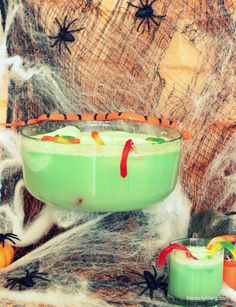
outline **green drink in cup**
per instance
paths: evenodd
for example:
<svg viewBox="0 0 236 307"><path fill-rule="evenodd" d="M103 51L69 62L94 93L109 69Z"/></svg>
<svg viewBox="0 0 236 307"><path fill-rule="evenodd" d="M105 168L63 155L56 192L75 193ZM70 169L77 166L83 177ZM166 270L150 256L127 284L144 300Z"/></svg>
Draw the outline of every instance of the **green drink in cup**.
<svg viewBox="0 0 236 307"><path fill-rule="evenodd" d="M78 122L48 122L22 127L21 132L21 150L23 161L23 171L24 181L29 192L38 199L63 209L104 212L109 211L115 212L141 209L160 202L170 194L176 185L182 140L181 132L165 127L158 127L145 123L117 121L92 121L86 122L80 121ZM134 148L128 148L124 145L128 142L134 143ZM53 138L57 138L63 142L52 142ZM79 143L69 143L71 141L80 139Z"/></svg>
<svg viewBox="0 0 236 307"><path fill-rule="evenodd" d="M187 247L188 249L197 260L186 256L186 252L179 250L173 250L169 256L168 263L168 301L185 306L198 306L202 304L205 306L211 306L216 305L219 299L218 299L221 293L223 272L223 249L217 252L211 257L210 252L206 247L209 240L205 239L191 239L187 239L179 240L174 242Z"/></svg>

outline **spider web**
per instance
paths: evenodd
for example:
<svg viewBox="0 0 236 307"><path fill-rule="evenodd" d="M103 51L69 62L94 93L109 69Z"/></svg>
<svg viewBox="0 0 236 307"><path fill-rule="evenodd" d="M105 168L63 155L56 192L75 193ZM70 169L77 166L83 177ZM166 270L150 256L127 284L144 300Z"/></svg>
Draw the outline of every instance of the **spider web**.
<svg viewBox="0 0 236 307"><path fill-rule="evenodd" d="M8 68L10 73L9 96L7 121L27 119L45 113L61 112L68 113L123 111L178 118L181 128L195 132L194 139L184 144L180 172L180 181L172 195L162 203L149 209L135 212L108 214L93 214L58 211L34 199L25 189L22 177L18 132L6 130L0 132L0 141L2 152L0 169L1 181L0 232L15 232L22 239L16 250L15 262L6 269L1 270L0 283L1 304L17 304L25 306L105 306L119 305L136 306L168 306L162 291L155 291L153 302L148 295L138 296L143 288L129 285L134 281L141 281L136 274L151 269L151 264L155 264L158 251L170 241L187 236L191 209L197 211L213 208L223 212L235 209L235 126L236 112L234 102L235 88L235 61L234 57L235 43L235 4L232 0L207 3L203 1L158 1L152 6L157 15L166 15L158 29L152 24L150 34L145 23L137 33L139 21L135 19L135 8L128 8L127 1L74 1L69 2L50 0L43 2L31 1L9 1L5 33L0 30L1 42L6 41L7 55L11 60ZM66 14L70 20L80 17L74 28L85 27L84 31L77 33L75 43L69 45L72 55L65 49L59 54L58 49L49 47L52 43L48 37L57 34L59 30L55 18L62 22ZM26 269L49 273L50 282L36 280L34 288L20 292L3 288L7 278L24 276ZM222 215L215 217L212 213L212 224L197 226L210 237L216 219L225 219ZM235 227L229 223L221 231L235 233ZM140 1L132 1L135 5Z"/></svg>

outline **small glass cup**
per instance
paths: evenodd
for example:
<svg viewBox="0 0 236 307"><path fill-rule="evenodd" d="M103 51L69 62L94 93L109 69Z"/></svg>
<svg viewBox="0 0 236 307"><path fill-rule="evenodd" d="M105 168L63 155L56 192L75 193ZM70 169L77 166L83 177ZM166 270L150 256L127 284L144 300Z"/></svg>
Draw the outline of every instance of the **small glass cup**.
<svg viewBox="0 0 236 307"><path fill-rule="evenodd" d="M175 250L170 254L168 261L168 301L172 303L179 304L183 306L198 306L202 304L205 306L215 306L219 301L219 297L221 293L222 286L224 251L222 250L216 252L214 256L210 256L210 252L206 247L210 239L186 238L188 239L183 239L172 242L173 243L177 243L187 247L198 260L187 258L185 251Z"/></svg>

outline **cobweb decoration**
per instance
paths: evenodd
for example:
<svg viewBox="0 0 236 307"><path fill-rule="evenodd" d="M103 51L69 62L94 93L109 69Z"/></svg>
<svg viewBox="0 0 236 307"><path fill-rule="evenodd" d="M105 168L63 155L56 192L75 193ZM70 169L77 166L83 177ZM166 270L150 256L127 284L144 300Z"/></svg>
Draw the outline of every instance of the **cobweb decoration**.
<svg viewBox="0 0 236 307"><path fill-rule="evenodd" d="M153 301L146 295L140 297L141 287L129 285L134 281L141 281L137 274L152 268L160 249L173 240L198 233L207 236L226 233L236 233L235 220L222 214L209 211L191 219L190 210L199 210L209 207L224 212L235 209L235 160L234 111L232 107L233 69L234 34L232 24L234 18L230 1L225 1L229 17L222 13L222 6L210 4L210 11L201 15L196 5L183 1L159 1L159 10L168 15L159 28L148 34L143 30L137 33L133 13L128 10L126 1L117 1L111 12L107 8L109 1L85 1L71 0L65 8L62 0L55 6L55 1L49 0L43 3L35 1L1 1L5 6L4 28L0 32L0 82L3 70L8 70L10 75L7 121L27 119L45 113L61 112L68 113L122 111L119 109L153 115L175 116L182 123L182 127L197 132L194 139L184 145L179 182L170 196L160 204L144 210L122 213L90 213L63 211L38 202L29 195L24 186L18 132L7 129L0 131L1 159L0 168L1 187L0 232L15 232L22 241L17 242L15 262L0 271L0 294L1 304L17 304L23 306L117 306L123 303L128 306L167 306L166 297L159 291L155 291ZM176 33L182 33L184 38L200 55L201 65L187 85L165 61L166 56ZM72 57L51 48L48 36L58 31L55 16L62 21L66 13L80 16L79 23L87 29L71 47ZM8 278L19 278L25 275L26 270L48 273L48 281L37 279L33 288L25 288L19 293L17 284L12 290L4 288ZM209 72L200 91L197 87L200 74L205 73L205 64ZM212 58L211 48L216 52ZM236 298L230 293L231 299ZM158 269L158 274L164 273Z"/></svg>
<svg viewBox="0 0 236 307"><path fill-rule="evenodd" d="M19 180L16 185L12 201L4 204L0 207L0 218L3 222L0 227L0 232L14 232L21 240L16 246L25 246L37 242L43 234L54 224L65 230L63 232L19 259L8 267L1 270L0 283L3 287L8 278L24 276L25 270L47 272L50 282L38 281L35 290L25 290L25 295L14 294L14 300L26 304L32 300L36 303L58 305L70 298L68 307L82 303L86 306L101 305L105 306L107 301L114 299L114 303L121 297L122 291L126 292L127 285L120 284L119 277L125 275L132 280L137 278L135 272L142 272L143 268L155 263L155 258L159 249L175 238L186 237L189 221L191 204L184 196L178 183L172 194L161 204L145 210L134 212L100 214L96 213L70 212L51 208L46 205L34 222L25 226L22 193L23 181ZM13 300L13 291L0 288L0 300ZM135 289L131 287L128 297L131 301L136 299ZM111 292L108 299L101 289L109 289ZM150 301L149 297L143 297L141 302ZM11 135L18 139L18 134L10 131ZM18 153L17 148L17 142L13 142L16 146L14 152ZM8 145L8 138L6 138L6 148ZM119 287L121 294L117 293ZM163 300L163 296L158 298Z"/></svg>

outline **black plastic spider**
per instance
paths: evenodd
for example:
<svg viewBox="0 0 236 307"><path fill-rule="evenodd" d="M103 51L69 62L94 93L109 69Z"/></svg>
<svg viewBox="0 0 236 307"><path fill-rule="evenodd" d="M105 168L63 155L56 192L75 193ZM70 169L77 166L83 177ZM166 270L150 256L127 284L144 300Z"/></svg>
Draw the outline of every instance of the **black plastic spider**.
<svg viewBox="0 0 236 307"><path fill-rule="evenodd" d="M8 233L4 234L0 233L0 242L3 246L4 247L6 239L7 240L8 240L12 242L14 244L15 244L14 240L21 240L17 237L18 236L12 233Z"/></svg>
<svg viewBox="0 0 236 307"><path fill-rule="evenodd" d="M161 22L157 22L154 18L160 19L160 20L167 16L165 15L160 15L160 16L155 14L153 9L152 7L153 3L157 0L153 0L149 3L148 4L149 0L144 0L146 1L144 4L142 0L140 0L140 2L141 6L137 6L129 2L128 3L128 7L130 6L134 7L138 9L135 14L135 17L141 19L142 19L138 26L137 30L138 32L140 27L146 19L148 27L148 32L150 32L150 19L159 29L160 23Z"/></svg>
<svg viewBox="0 0 236 307"><path fill-rule="evenodd" d="M154 271L154 276L151 272L147 271L144 271L143 274L135 273L145 279L145 281L136 282L131 284L132 285L140 285L145 284L147 285L146 288L139 293L139 296L143 295L148 289L149 291L149 295L152 300L153 298L153 294L154 290L160 289L165 292L165 296L167 296L167 287L168 285L166 280L165 279L165 275L161 275L161 276L157 278L157 272L154 266L152 266L152 267Z"/></svg>
<svg viewBox="0 0 236 307"><path fill-rule="evenodd" d="M53 48L58 42L59 44L59 52L61 55L61 46L63 42L64 44L64 45L70 54L72 53L67 45L68 42L73 42L75 41L75 37L71 34L73 33L83 31L81 30L86 29L83 27L78 29L70 30L69 29L72 25L74 22L78 20L77 18L73 20L66 25L68 16L65 16L64 21L62 26L60 22L59 22L57 18L55 19L59 26L59 32L57 36L47 36L51 39L56 39L56 40L51 47Z"/></svg>
<svg viewBox="0 0 236 307"><path fill-rule="evenodd" d="M13 289L14 286L18 284L19 284L19 290L22 290L22 286L28 287L32 287L35 285L35 281L32 279L41 279L46 281L50 281L49 280L41 276L47 275L49 274L45 273L37 272L37 270L35 270L30 273L29 270L26 270L26 275L20 278L9 278L7 279L7 283L5 287L8 288Z"/></svg>

